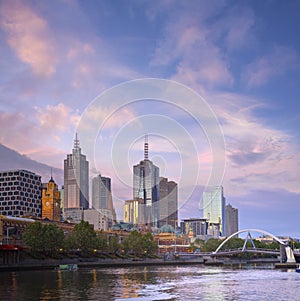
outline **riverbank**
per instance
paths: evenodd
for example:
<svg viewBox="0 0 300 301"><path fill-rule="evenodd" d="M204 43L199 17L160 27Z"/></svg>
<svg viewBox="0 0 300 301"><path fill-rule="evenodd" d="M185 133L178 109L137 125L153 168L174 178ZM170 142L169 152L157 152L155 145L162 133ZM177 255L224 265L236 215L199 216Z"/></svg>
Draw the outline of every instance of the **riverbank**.
<svg viewBox="0 0 300 301"><path fill-rule="evenodd" d="M128 258L124 259L96 258L56 259L28 259L18 264L0 265L0 271L13 271L46 270L57 269L61 265L72 264L76 264L79 269L90 268L126 267L139 266L173 265L195 265L218 266L223 266L240 267L244 265L263 264L274 264L277 262L273 260L227 260L207 261L203 260L203 257L191 258L174 258L168 259L161 257L163 258Z"/></svg>
<svg viewBox="0 0 300 301"><path fill-rule="evenodd" d="M202 264L204 263L202 259L196 260L183 260L177 259L169 260L165 260L162 258L151 259L147 258L143 259L138 258L128 259L105 259L84 258L80 259L63 259L57 260L53 259L37 260L28 260L18 264L0 265L0 271L19 271L32 270L55 269L59 267L59 265L72 264L77 264L78 268L96 268L119 267L140 266L163 265L173 265L196 264Z"/></svg>

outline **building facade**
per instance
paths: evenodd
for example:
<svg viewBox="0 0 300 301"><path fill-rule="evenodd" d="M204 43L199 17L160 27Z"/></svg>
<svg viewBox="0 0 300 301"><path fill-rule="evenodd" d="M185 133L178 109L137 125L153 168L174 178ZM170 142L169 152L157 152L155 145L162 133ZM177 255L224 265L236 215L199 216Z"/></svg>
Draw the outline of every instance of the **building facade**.
<svg viewBox="0 0 300 301"><path fill-rule="evenodd" d="M72 152L72 154L68 154L67 157L64 161L64 210L71 208L76 208L89 209L89 163L86 159L85 155L81 154L81 149L79 145L79 141L76 133L76 137L74 141L74 146Z"/></svg>
<svg viewBox="0 0 300 301"><path fill-rule="evenodd" d="M223 187L221 186L216 186L214 187L213 187L207 191L203 192L203 217L208 220L208 222L212 225L220 224L219 225L220 233L223 237L226 233L225 204L225 198L223 194Z"/></svg>
<svg viewBox="0 0 300 301"><path fill-rule="evenodd" d="M226 207L226 235L227 237L238 231L239 227L238 226L238 210L237 208L233 208L230 204L227 204Z"/></svg>
<svg viewBox="0 0 300 301"><path fill-rule="evenodd" d="M178 190L177 185L178 184L173 181L168 181L168 179L163 177L160 177L159 188L160 193L159 208L159 227L162 227L164 225L168 225L168 224L175 228L177 227L178 219Z"/></svg>
<svg viewBox="0 0 300 301"><path fill-rule="evenodd" d="M153 162L148 159L148 143L146 139L144 146L144 160L138 164L133 166L133 199L143 199L142 209L143 213L143 217L142 224L149 226L150 225L153 227L159 227L159 217L159 168L153 164Z"/></svg>
<svg viewBox="0 0 300 301"><path fill-rule="evenodd" d="M139 225L142 224L143 216L142 207L143 209L144 200L142 199L136 199L132 200L126 200L124 206L124 222L127 223L131 223L135 225Z"/></svg>
<svg viewBox="0 0 300 301"><path fill-rule="evenodd" d="M0 215L9 216L16 216L14 217L29 215L27 216L41 217L41 191L42 189L41 176L29 171L25 170L12 170L0 172Z"/></svg>
<svg viewBox="0 0 300 301"><path fill-rule="evenodd" d="M103 230L105 231L110 230L114 223L113 216L111 211L106 209L97 209L99 210L93 209L88 209L83 211L84 221L87 221L94 226L94 230Z"/></svg>
<svg viewBox="0 0 300 301"><path fill-rule="evenodd" d="M46 218L52 221L59 221L61 220L60 203L61 203L60 192L57 185L54 181L52 177L51 178L48 183L43 184L42 193L42 219L46 219Z"/></svg>
<svg viewBox="0 0 300 301"><path fill-rule="evenodd" d="M207 220L204 218L191 218L187 219L184 219L181 223L181 225L182 233L189 236L195 237L199 236L203 236L207 235L207 226L208 228Z"/></svg>
<svg viewBox="0 0 300 301"><path fill-rule="evenodd" d="M92 207L95 209L108 209L112 197L111 190L111 179L107 177L104 177L100 175L97 176L92 179Z"/></svg>

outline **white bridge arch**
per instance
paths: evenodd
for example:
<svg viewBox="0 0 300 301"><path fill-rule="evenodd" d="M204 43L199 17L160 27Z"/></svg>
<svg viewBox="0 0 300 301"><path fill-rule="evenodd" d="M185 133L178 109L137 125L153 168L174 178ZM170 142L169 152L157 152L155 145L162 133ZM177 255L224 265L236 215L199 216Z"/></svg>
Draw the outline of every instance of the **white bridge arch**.
<svg viewBox="0 0 300 301"><path fill-rule="evenodd" d="M274 235L266 231L258 229L244 229L236 232L231 235L224 240L213 253L217 253L227 241L228 241L233 237L241 233L248 232L256 232L265 234L272 237L273 238L282 245L286 245L282 240L278 238Z"/></svg>
<svg viewBox="0 0 300 301"><path fill-rule="evenodd" d="M222 247L223 245L233 237L241 233L248 232L249 235L251 231L252 232L256 232L264 234L270 236L279 243L285 247L285 249L287 257L287 261L290 262L295 262L295 260L293 252L290 247L286 245L283 241L274 235L266 231L259 229L244 229L236 232L231 235L224 240L212 254L216 254Z"/></svg>

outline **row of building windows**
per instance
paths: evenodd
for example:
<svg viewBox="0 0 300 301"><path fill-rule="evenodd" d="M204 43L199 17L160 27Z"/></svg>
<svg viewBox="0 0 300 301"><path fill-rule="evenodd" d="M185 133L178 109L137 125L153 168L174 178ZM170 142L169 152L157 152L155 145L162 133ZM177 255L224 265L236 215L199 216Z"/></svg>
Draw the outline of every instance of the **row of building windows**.
<svg viewBox="0 0 300 301"><path fill-rule="evenodd" d="M39 176L29 173L21 171L11 171L9 172L2 172L0 173L0 177L6 177L10 178L8 177L17 178L15 177L13 176L19 176L28 178L38 180L40 179L40 176Z"/></svg>
<svg viewBox="0 0 300 301"><path fill-rule="evenodd" d="M5 211L3 210L7 211L10 210L21 209L21 206L19 205L15 206L15 205L8 206L4 206L4 203L3 206L0 206L0 211ZM25 210L29 208L34 208L41 209L41 206L38 204L33 204L31 203L26 206L22 206L22 210Z"/></svg>
<svg viewBox="0 0 300 301"><path fill-rule="evenodd" d="M5 201L14 201L21 202L22 199L25 203L37 203L37 204L41 203L41 198L31 198L23 196L24 197L18 196L5 196L5 197L0 195L0 205Z"/></svg>
<svg viewBox="0 0 300 301"><path fill-rule="evenodd" d="M41 195L41 191L37 191L33 189L27 188L29 189L24 188L22 189L18 189L12 188L11 190L8 186L8 189L0 188L0 195L6 195L8 193L10 195L15 194L13 195L17 195L19 194L24 195L24 193L31 193L37 195Z"/></svg>
<svg viewBox="0 0 300 301"><path fill-rule="evenodd" d="M0 209L0 214L6 216L22 216L29 212L28 211L16 210L12 211L12 210L5 212L7 211L3 211L3 213ZM39 216L40 214L39 210L34 209L30 211L30 214L32 214L36 216Z"/></svg>
<svg viewBox="0 0 300 301"><path fill-rule="evenodd" d="M32 188L37 189L41 189L41 185L39 186L35 184L40 184L39 182L37 183L33 182L32 184L28 182L20 181L15 181L13 182L0 182L0 187L10 187L23 186Z"/></svg>

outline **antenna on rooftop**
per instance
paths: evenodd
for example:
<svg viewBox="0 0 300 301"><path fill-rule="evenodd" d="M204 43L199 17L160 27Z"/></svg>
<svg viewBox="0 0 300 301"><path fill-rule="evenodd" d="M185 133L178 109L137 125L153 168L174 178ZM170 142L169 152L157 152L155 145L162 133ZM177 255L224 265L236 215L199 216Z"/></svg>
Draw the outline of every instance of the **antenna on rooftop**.
<svg viewBox="0 0 300 301"><path fill-rule="evenodd" d="M74 149L79 149L80 148L78 136L78 135L77 131L76 134L74 142Z"/></svg>
<svg viewBox="0 0 300 301"><path fill-rule="evenodd" d="M148 152L149 148L148 141L148 135L145 135L144 150L144 160L148 160Z"/></svg>

